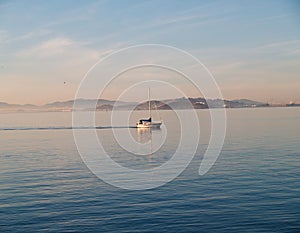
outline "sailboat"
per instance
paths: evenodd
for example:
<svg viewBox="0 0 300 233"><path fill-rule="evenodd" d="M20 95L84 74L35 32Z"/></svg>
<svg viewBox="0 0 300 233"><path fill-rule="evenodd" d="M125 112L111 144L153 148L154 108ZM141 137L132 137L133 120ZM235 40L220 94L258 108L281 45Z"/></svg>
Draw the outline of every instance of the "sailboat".
<svg viewBox="0 0 300 233"><path fill-rule="evenodd" d="M136 127L139 128L160 128L160 127L162 123L162 121L152 121L151 108L150 93L150 89L148 89L148 100L149 106L148 104L149 114L149 118L147 119L141 119L136 123Z"/></svg>

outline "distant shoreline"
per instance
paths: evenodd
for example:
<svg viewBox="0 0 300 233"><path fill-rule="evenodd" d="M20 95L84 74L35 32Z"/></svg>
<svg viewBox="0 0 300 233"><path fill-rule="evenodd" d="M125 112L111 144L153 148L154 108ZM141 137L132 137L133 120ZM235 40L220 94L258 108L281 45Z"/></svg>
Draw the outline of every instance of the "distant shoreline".
<svg viewBox="0 0 300 233"><path fill-rule="evenodd" d="M69 112L67 113L76 112L93 112L94 110L90 109L86 110L62 110L58 109L44 110L38 109L40 110L8 110L0 109L0 114L19 113L56 113ZM234 109L256 109L271 108L295 108L300 107L300 105L287 106L281 105L273 105L275 106L271 106L251 107L235 107L229 108L231 107L221 108L200 108L196 109L192 108L186 109L161 109L158 111L170 111L177 110L181 111L188 110L203 110L222 109L227 109L225 110ZM131 111L128 109L117 109L113 110L96 110L94 111L97 112L103 112L122 111ZM148 111L145 109L135 109L132 111Z"/></svg>
<svg viewBox="0 0 300 233"><path fill-rule="evenodd" d="M292 102L288 104L272 104L246 99L227 100L217 99L206 99L202 97L194 98L187 98L183 97L181 98L158 100L153 100L140 103L100 99L82 99L62 101L54 102L38 106L39 105L26 104L22 105L18 104L11 104L3 102L0 102L0 112L61 112L84 111L95 111L130 110L147 110L150 104L152 109L163 110L167 110L174 109L178 110L191 109L202 109L225 108L251 108L274 107L296 107L300 105Z"/></svg>

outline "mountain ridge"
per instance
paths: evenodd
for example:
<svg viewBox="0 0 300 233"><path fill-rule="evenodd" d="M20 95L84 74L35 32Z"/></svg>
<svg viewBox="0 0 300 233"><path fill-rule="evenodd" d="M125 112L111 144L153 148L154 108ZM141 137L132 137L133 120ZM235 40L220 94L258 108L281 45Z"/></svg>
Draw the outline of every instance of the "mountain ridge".
<svg viewBox="0 0 300 233"><path fill-rule="evenodd" d="M11 104L4 102L0 102L0 111L14 111L18 112L37 111L90 111L96 108L97 111L109 111L113 109L120 110L126 110L130 109L139 110L147 110L150 102L146 101L141 103L120 101L103 99L77 99L75 109L74 108L74 104L75 100L57 101L48 103L43 105L23 104ZM182 97L180 98L169 99L161 100L151 100L151 108L160 110L177 109L196 109L219 108L236 108L259 107L266 107L271 106L267 103L265 103L248 99L225 100L217 99L206 99L202 97L193 98L189 97L189 98Z"/></svg>

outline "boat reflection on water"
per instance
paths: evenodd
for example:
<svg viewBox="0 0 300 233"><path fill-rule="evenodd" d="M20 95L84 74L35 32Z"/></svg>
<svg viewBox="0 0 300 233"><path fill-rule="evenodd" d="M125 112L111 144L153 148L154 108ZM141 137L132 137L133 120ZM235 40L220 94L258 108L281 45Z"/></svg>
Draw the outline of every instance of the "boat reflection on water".
<svg viewBox="0 0 300 233"><path fill-rule="evenodd" d="M146 143L150 141L150 142L152 141L152 137L153 131L161 131L161 129L159 128L137 128L137 140L138 142L143 144Z"/></svg>
<svg viewBox="0 0 300 233"><path fill-rule="evenodd" d="M149 160L148 159L149 164L152 164L153 148L153 134L157 133L161 134L161 128L136 128L137 130L137 142L141 144L145 145L149 144L149 153L147 153L149 157L148 156Z"/></svg>

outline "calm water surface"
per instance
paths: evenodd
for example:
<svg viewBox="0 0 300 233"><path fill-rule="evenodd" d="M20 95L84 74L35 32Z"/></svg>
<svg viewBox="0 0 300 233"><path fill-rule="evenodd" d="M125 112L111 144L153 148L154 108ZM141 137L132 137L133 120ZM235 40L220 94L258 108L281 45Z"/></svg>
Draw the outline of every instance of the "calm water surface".
<svg viewBox="0 0 300 233"><path fill-rule="evenodd" d="M189 167L173 181L156 189L141 191L129 191L113 187L105 183L92 174L81 160L75 146L72 131L68 129L56 130L52 127L71 127L71 113L30 113L0 114L0 232L34 232L38 231L49 232L300 232L300 108L262 108L260 109L228 109L227 137L221 155L210 171L202 177L198 175L199 166L209 138L210 126L208 110L198 111L201 128L201 138L198 150ZM180 128L175 114L171 111L163 111L161 115L165 122L168 134L166 141L159 151L153 154L150 161L149 156L134 156L124 151L115 141L111 129L98 130L98 135L106 150L113 159L124 166L138 169L157 166L167 161L176 149L180 138ZM99 112L97 116L97 125L109 125L109 113ZM134 129L130 129L134 138L141 141L148 140L149 135L139 133ZM131 118L133 124L144 113L137 111ZM153 132L150 136L157 137L161 132ZM11 130L29 128L32 130ZM38 127L51 128L42 130Z"/></svg>

